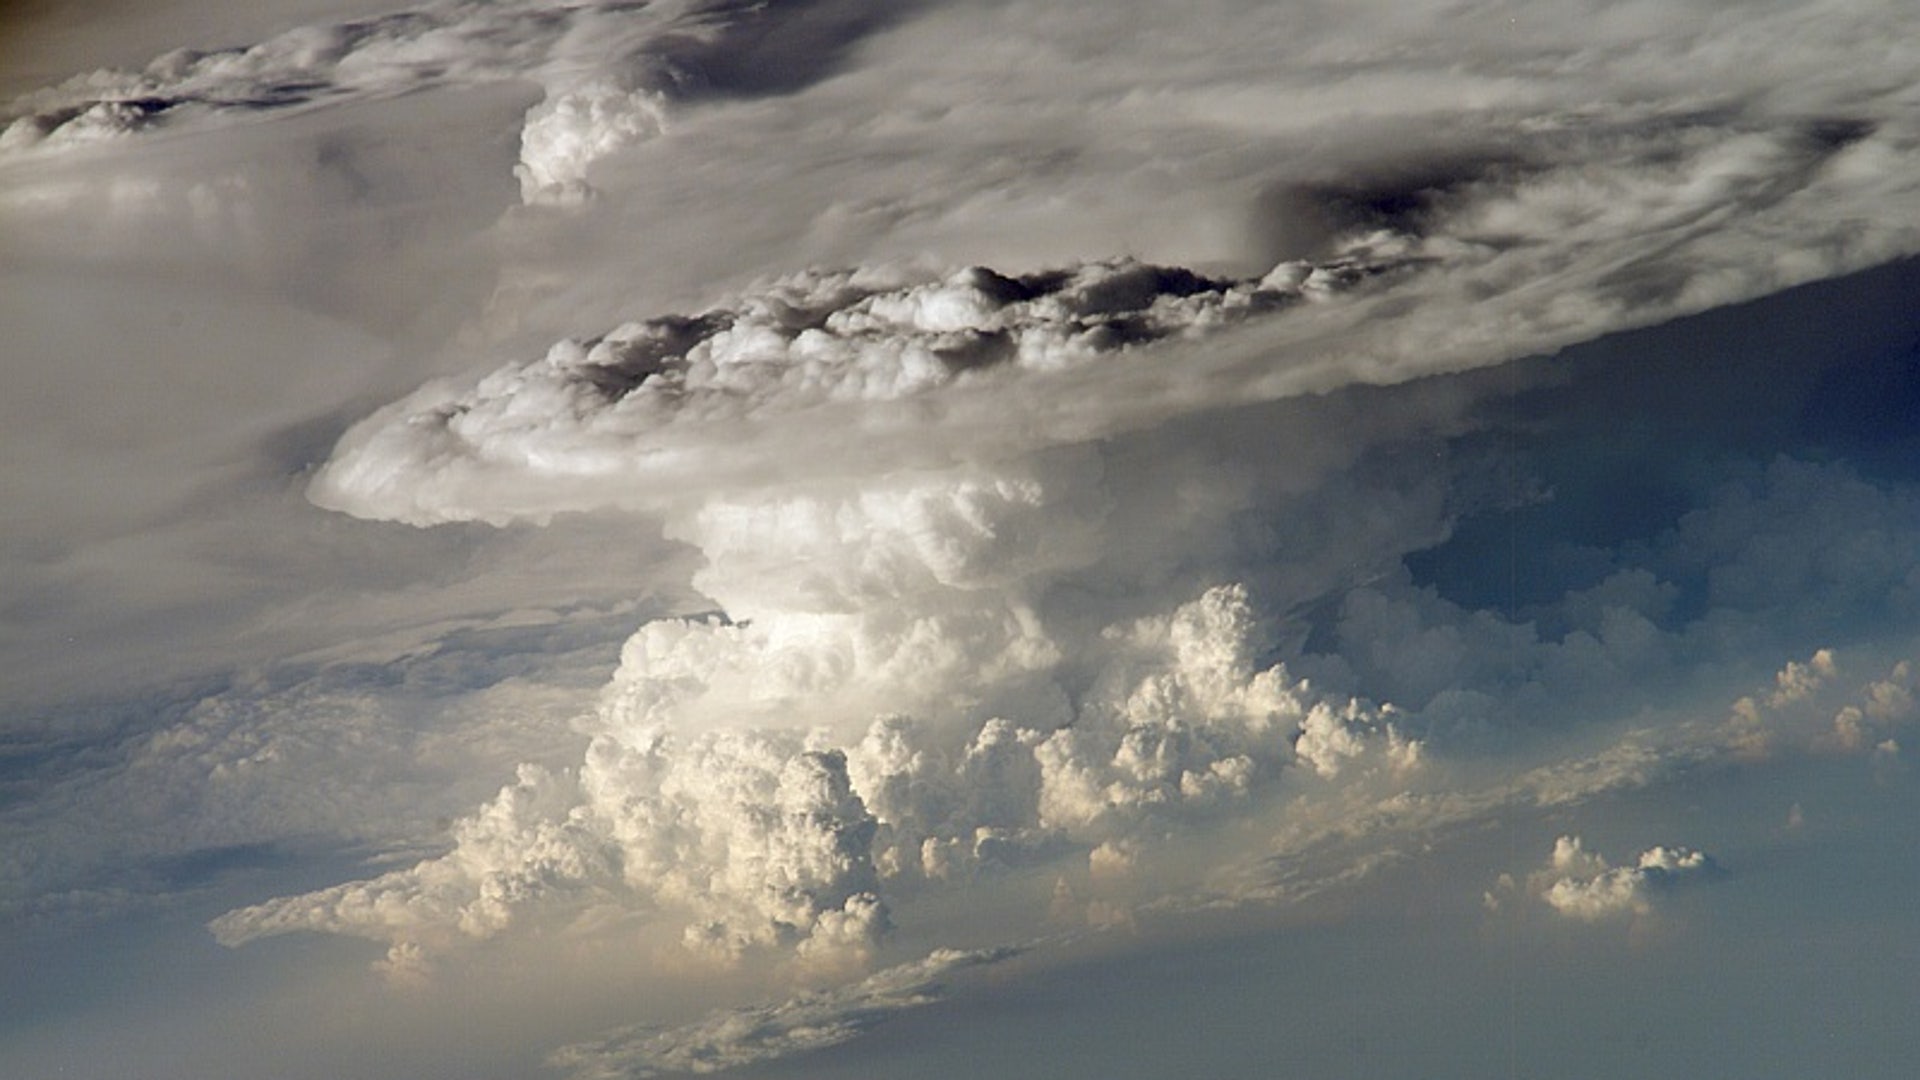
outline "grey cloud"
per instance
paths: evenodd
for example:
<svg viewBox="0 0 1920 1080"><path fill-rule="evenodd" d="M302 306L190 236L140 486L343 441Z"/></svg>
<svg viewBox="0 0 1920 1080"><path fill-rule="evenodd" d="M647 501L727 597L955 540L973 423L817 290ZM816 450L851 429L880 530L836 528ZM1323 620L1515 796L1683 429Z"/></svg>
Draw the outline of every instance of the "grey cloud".
<svg viewBox="0 0 1920 1080"><path fill-rule="evenodd" d="M1002 963L1023 953L1021 948L1005 947L991 950L936 950L922 959L888 968L845 986L806 994L780 1003L722 1011L698 1023L670 1029L637 1028L562 1048L550 1056L549 1063L580 1080L627 1080L679 1073L714 1073L840 1044L906 1010L925 1007L942 999L945 981L973 968Z"/></svg>
<svg viewBox="0 0 1920 1080"><path fill-rule="evenodd" d="M1517 612L1449 599L1402 571L1349 592L1329 625L1328 666L1306 670L1400 704L1425 720L1417 729L1441 739L1559 727L1635 705L1654 706L1702 664L1738 664L1751 655L1778 655L1785 626L1798 638L1856 633L1855 628L1908 625L1914 616L1915 528L1920 518L1910 486L1867 482L1842 464L1819 465L1783 458L1703 492L1700 504L1648 538L1625 544L1590 586L1570 588Z"/></svg>
<svg viewBox="0 0 1920 1080"><path fill-rule="evenodd" d="M22 96L0 113L0 157L72 149L162 129L196 130L253 116L290 114L323 106L379 100L439 87L470 87L521 81L540 83L547 97L527 114L518 173L528 202L576 201L587 194L586 169L604 155L660 134L669 102L693 97L791 93L831 73L845 48L901 16L911 4L872 13L848 4L797 0L771 5L712 0L704 2L484 3L444 0L390 14L289 30L252 46L207 52L182 49L161 56L139 71L101 69Z"/></svg>
<svg viewBox="0 0 1920 1080"><path fill-rule="evenodd" d="M723 33L708 38L692 34L666 39L658 48L666 63L680 73L685 95L696 98L708 95L730 97L793 93L842 70L852 49L867 37L910 17L916 10L927 6L927 0L910 0L878 6L853 0L785 0L770 4L736 5L710 4L695 19L724 22Z"/></svg>
<svg viewBox="0 0 1920 1080"><path fill-rule="evenodd" d="M411 521L538 519L569 508L663 505L691 490L781 484L857 473L876 458L894 467L939 466L1127 433L1214 409L1494 364L1903 254L1920 238L1898 229L1864 234L1831 213L1832 200L1891 207L1920 196L1881 168L1903 137L1878 129L1858 142L1812 148L1795 125L1755 123L1750 130L1661 125L1548 137L1537 167L1411 181L1412 191L1311 197L1343 211L1317 262L1285 262L1258 277L1216 278L1182 267L1106 259L1036 273L973 268L942 277L888 265L793 274L698 315L654 317L555 345L543 359L501 368L475 385L437 382L351 430L312 490L318 502L357 514ZM1865 175L1829 156L1861 154Z"/></svg>
<svg viewBox="0 0 1920 1080"><path fill-rule="evenodd" d="M81 143L133 133L173 122L176 117L271 112L326 102L416 90L426 86L511 77L560 37L575 10L556 19L527 4L499 6L446 3L330 26L311 26L290 30L251 47L208 52L178 50L158 58L142 71L103 70L75 76L67 82L23 96L10 105L4 148L18 152L36 146Z"/></svg>
<svg viewBox="0 0 1920 1080"><path fill-rule="evenodd" d="M1406 260L1362 247L1346 258L1317 265L1286 263L1262 279L1215 280L1185 269L1121 260L1013 276L978 267L933 280L904 269L800 273L698 317L667 316L623 325L602 337L558 342L542 360L500 369L470 389L434 384L382 411L350 431L310 489L316 503L362 515L422 523L475 518L496 522L604 505L656 506L697 483L708 459L733 457L711 440L741 423L899 402L937 401L942 390L1002 393L1027 380L1054 379L1161 341L1198 339L1241 323L1270 317L1304 298L1333 294L1404 264ZM778 465L748 461L738 466L750 471ZM836 456L824 468L846 467Z"/></svg>
<svg viewBox="0 0 1920 1080"><path fill-rule="evenodd" d="M179 685L169 692L78 707L24 710L7 718L0 746L0 835L8 840L0 866L0 913L29 913L63 905L78 912L87 894L118 895L123 903L171 904L200 888L193 866L265 883L299 859L345 860L401 852L412 857L444 845L447 823L470 811L518 761L576 762L586 743L570 724L586 708L636 616L623 612L526 610L398 634L391 641L362 643L361 655L273 665ZM253 862L220 855L260 851L274 856Z"/></svg>

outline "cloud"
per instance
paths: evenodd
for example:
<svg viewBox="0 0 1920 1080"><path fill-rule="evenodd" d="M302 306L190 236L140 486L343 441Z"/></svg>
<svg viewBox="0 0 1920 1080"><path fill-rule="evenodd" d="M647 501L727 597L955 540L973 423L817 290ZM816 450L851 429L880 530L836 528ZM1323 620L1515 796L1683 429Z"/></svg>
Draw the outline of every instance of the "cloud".
<svg viewBox="0 0 1920 1080"><path fill-rule="evenodd" d="M1280 814L1263 816L1266 850L1231 852L1202 877L1163 882L1160 896L1130 901L1147 910L1179 911L1258 904L1290 904L1361 881L1439 845L1474 835L1489 823L1536 817L1550 820L1574 807L1591 806L1605 814L1609 797L1684 781L1699 782L1770 756L1778 766L1838 752L1860 755L1876 783L1890 782L1900 771L1898 742L1881 736L1911 722L1915 714L1904 695L1915 687L1911 659L1892 660L1884 675L1860 680L1833 650L1818 649L1804 661L1790 661L1757 691L1739 696L1723 711L1669 702L1623 723L1621 712L1587 729L1604 740L1596 749L1579 735L1519 744L1495 755L1438 738L1422 745L1418 770L1378 770L1371 776L1299 792ZM1711 855L1683 847L1650 847L1628 865L1616 866L1586 848L1579 836L1561 836L1546 867L1519 880L1505 874L1482 898L1489 910L1505 910L1516 895L1546 904L1560 914L1588 922L1651 912L1665 890L1717 867ZM1876 702L1897 702L1893 715L1849 742L1836 739L1834 725L1856 722ZM1803 828L1805 813L1797 802L1787 810L1787 828ZM1079 897L1067 888L1062 910L1077 919ZM1781 694L1780 687L1809 687L1810 692Z"/></svg>
<svg viewBox="0 0 1920 1080"><path fill-rule="evenodd" d="M922 959L885 969L852 984L806 994L781 1003L720 1011L695 1024L670 1029L636 1028L555 1050L548 1063L580 1080L618 1080L680 1073L709 1074L841 1044L902 1012L931 1005L943 997L943 980L974 968L1001 963L1023 953L1021 948L1005 947L987 950L938 949Z"/></svg>
<svg viewBox="0 0 1920 1080"><path fill-rule="evenodd" d="M665 533L701 553L692 581L724 614L652 621L631 637L586 733L593 741L579 768L525 782L557 793L538 824L383 879L269 902L222 918L226 941L300 929L339 930L429 951L608 904L725 963L760 957L869 956L926 893L979 887L1005 869L1043 863L1150 881L1134 896L1070 890L1095 922L1123 923L1133 904L1285 899L1391 860L1395 844L1484 820L1504 807L1565 807L1733 759L1743 738L1712 715L1625 734L1603 752L1573 754L1553 733L1671 707L1702 689L1685 678L1739 662L1778 626L1899 622L1911 559L1846 557L1842 551L1900 551L1910 488L1788 458L1691 476L1686 502L1602 550L1523 611L1417 582L1406 555L1446 540L1463 517L1537 507L1578 517L1599 496L1530 480L1498 485L1485 474L1508 463L1472 449L1496 423L1473 416L1490 391L1469 377L1330 395L1297 427L1306 405L1283 401L1207 422L986 462L848 476L837 471L712 492L661 506ZM1260 820L1290 794L1288 820L1268 857L1300 866L1232 865L1205 886L1158 869L1171 837L1205 835L1225 820ZM890 334L956 310L978 321L997 309L953 303L979 287L966 279L858 294L829 313L895 311ZM1763 699L1801 710L1840 669L1834 652L1769 676ZM541 432L572 411L524 388L519 368L497 377L499 418L522 406ZM544 481L489 479L471 488L497 509L542 496ZM581 351L547 387L556 394L597 395ZM1638 896L1639 884L1594 873L1568 887ZM1741 576L1750 562L1841 570ZM1244 564L1261 588L1203 582ZM1531 766L1476 778L1475 756ZM1278 463L1256 471L1233 463L1260 446ZM1832 526L1839 519L1870 524L1871 541ZM696 343L729 331L692 319ZM1188 548L1193 533L1232 541Z"/></svg>
<svg viewBox="0 0 1920 1080"><path fill-rule="evenodd" d="M563 9L555 19L530 4L481 5L449 2L333 25L297 27L249 47L203 52L181 48L158 58L141 71L101 69L19 98L9 108L11 122L0 139L0 150L18 153L33 149L48 150L159 129L255 114L273 114L342 101L395 95L439 84L467 84L520 76L546 58L576 21L593 19L593 5ZM615 56L620 44L608 43Z"/></svg>
<svg viewBox="0 0 1920 1080"><path fill-rule="evenodd" d="M968 881L979 867L1049 857L1064 847L1084 851L1250 803L1260 790L1282 782L1296 756L1322 778L1350 770L1398 773L1418 767L1418 747L1362 702L1326 700L1276 666L1258 670L1252 660L1252 623L1244 592L1222 587L1165 617L1108 629L1104 667L1071 715L986 720L973 730L882 717L851 747L834 746L823 729L718 730L694 718L706 693L739 694L732 684L759 667L791 667L756 630L711 620L653 622L632 640L578 774L522 765L518 781L454 827L455 850L402 871L230 912L214 922L215 935L227 945L294 930L320 930L437 949L498 933L517 921L610 904L678 924L686 947L724 962L752 950L795 949L799 955L862 952L889 930L889 889L925 879ZM961 683L984 675L969 666L943 676Z"/></svg>
<svg viewBox="0 0 1920 1080"><path fill-rule="evenodd" d="M1899 749L1893 737L1920 716L1913 697L1920 686L1912 660L1896 660L1884 676L1860 682L1833 650L1820 649L1803 662L1793 660L1779 671L1773 692L1743 696L1734 702L1722 727L1729 744L1745 758L1761 759L1788 752L1856 754L1870 751L1890 757Z"/></svg>
<svg viewBox="0 0 1920 1080"><path fill-rule="evenodd" d="M659 134L667 126L665 96L657 91L624 88L616 83L604 82L549 96L527 114L521 137L521 160L515 169L524 200L530 203L577 201L588 196L585 180L589 166L605 156Z"/></svg>
<svg viewBox="0 0 1920 1080"><path fill-rule="evenodd" d="M621 326L600 338L560 341L541 360L500 369L469 388L437 383L383 410L351 431L309 489L316 503L353 514L422 523L475 519L496 522L610 505L651 507L690 489L762 475L794 477L757 442L730 452L739 431L810 413L837 416L868 438L905 449L906 431L875 426L874 407L936 402L949 389L973 399L1012 392L1022 383L1089 371L1110 357L1171 339L1199 339L1222 328L1274 315L1304 298L1331 293L1393 268L1398 259L1369 251L1325 265L1285 264L1262 279L1216 280L1187 270L1122 259L1011 277L979 266L939 278L893 268L797 274L699 316L663 316ZM809 455L830 470L854 467L841 448L809 438ZM882 415L902 422L922 413L898 410ZM910 451L893 468L920 458Z"/></svg>
<svg viewBox="0 0 1920 1080"><path fill-rule="evenodd" d="M409 859L445 846L448 822L471 811L518 762L576 762L586 743L569 722L591 702L633 616L578 611L530 611L395 635L399 641L363 642L358 656L273 665L200 680L134 698L15 715L7 718L8 804L0 809L0 834L9 841L0 865L0 913L90 908L89 895L127 904L168 904L243 874L262 881L303 860Z"/></svg>
<svg viewBox="0 0 1920 1080"><path fill-rule="evenodd" d="M337 24L297 27L245 48L171 51L138 71L100 69L18 98L0 115L0 158L71 150L161 130L203 131L253 117L293 115L320 107L383 100L438 87L472 88L521 81L538 83L545 95L525 116L516 175L527 203L567 203L589 198L588 171L598 160L661 134L670 104L687 98L793 91L826 74L840 50L889 19L852 16L844 4L795 0L773 5L732 2L578 3L559 6L515 0L505 3L441 2ZM762 50L768 37L787 37L785 61L771 55L756 79L736 68L744 54Z"/></svg>
<svg viewBox="0 0 1920 1080"><path fill-rule="evenodd" d="M1183 266L1107 258L1036 270L974 268L934 273L893 263L791 273L696 314L656 314L554 345L541 359L504 366L475 381L439 381L371 416L347 434L310 491L319 504L359 515L413 522L540 520L559 512L606 507L657 508L695 493L861 477L882 461L890 469L1004 461L1035 451L1133 432L1216 409L1494 364L1912 252L1920 237L1827 238L1834 225L1799 209L1833 175L1822 158L1847 149L1799 150L1801 135L1777 130L1752 137L1781 151L1736 165L1719 155L1749 153L1675 135L1665 127L1645 133L1647 156L1680 161L1619 179L1688 205L1627 215L1636 223L1671 217L1669 225L1627 227L1607 201L1588 202L1575 225L1529 204L1538 197L1594 199L1588 172L1603 142L1570 135L1569 160L1468 188L1428 219L1345 232L1314 260L1285 262L1244 277L1215 277ZM1748 168L1786 170L1777 199L1726 212L1719 177ZM1780 248L1822 253L1807 267L1783 266L1770 254ZM1625 276L1644 276L1666 284L1629 284Z"/></svg>
<svg viewBox="0 0 1920 1080"><path fill-rule="evenodd" d="M575 910L625 897L630 905L685 911L687 946L720 957L736 957L746 946L800 942L819 948L865 945L885 929L885 908L876 902L868 846L874 824L848 786L843 755L810 749L777 735L707 739L678 754L658 745L650 755L595 745L582 777L522 765L517 781L454 827L456 846L449 854L388 875L235 911L214 922L215 935L227 945L297 929L330 931L443 950L460 937L491 938L525 913Z"/></svg>
<svg viewBox="0 0 1920 1080"><path fill-rule="evenodd" d="M421 641L420 621L513 610L535 592L634 597L617 661L603 648L505 677L510 658L389 656L404 688L264 685L211 696L124 740L125 764L44 789L9 824L56 841L8 879L78 898L129 884L99 868L128 853L166 885L271 857L299 830L404 856L325 878L265 882L212 927L226 945L297 931L378 941L386 977L416 983L479 941L626 931L752 975L855 970L941 940L954 905L1012 915L993 931L1019 941L1049 914L1096 927L1212 903L1281 902L1344 885L1512 812L1547 813L1755 756L1841 750L1894 766L1916 684L1868 643L1920 615L1913 477L1732 424L1755 400L1784 416L1804 365L1699 349L1700 323L1549 362L1503 363L1920 251L1913 91L1862 55L1911 35L1910 16L1864 4L1762 11L1364 3L1329 15L1227 0L1176 13L1126 1L1099 16L1049 3L867 5L822 3L443 4L84 77L22 100L0 145L1 209L47 252L85 235L194 267L211 251L312 310L449 312L405 336L334 348L320 437L368 399L393 402L348 430L311 480L314 501L365 519L506 524L500 541L331 520L351 544L278 588L319 597L243 626L313 622L357 656L371 634ZM670 1031L629 1031L562 1055L586 1075L730 1067L850 1037L985 954L942 953L844 987ZM1705 857L1660 847L1616 868L1572 839L1535 891L1552 911L1597 920L1645 910ZM163 415L170 397L113 380L97 362L73 367L95 404ZM118 547L92 556L150 589L196 590ZM146 795L166 824L105 840L99 824ZM209 355L269 356L307 335L293 325ZM1646 481L1630 500L1578 481L1586 465ZM307 519L274 514L278 547L311 552ZM330 599L341 574L391 583L378 598ZM1812 352L1838 344L1782 315L1769 326ZM282 487L320 453L279 449ZM16 623L69 606L38 588ZM1635 395L1685 411L1681 437Z"/></svg>
<svg viewBox="0 0 1920 1080"><path fill-rule="evenodd" d="M1587 851L1578 837L1563 836L1558 839L1547 870L1535 876L1533 885L1543 901L1559 914L1579 921L1594 922L1624 915L1645 915L1651 911L1652 897L1684 875L1695 874L1712 866L1712 861L1703 853L1682 848L1654 847L1642 853L1634 866L1611 867L1599 856Z"/></svg>

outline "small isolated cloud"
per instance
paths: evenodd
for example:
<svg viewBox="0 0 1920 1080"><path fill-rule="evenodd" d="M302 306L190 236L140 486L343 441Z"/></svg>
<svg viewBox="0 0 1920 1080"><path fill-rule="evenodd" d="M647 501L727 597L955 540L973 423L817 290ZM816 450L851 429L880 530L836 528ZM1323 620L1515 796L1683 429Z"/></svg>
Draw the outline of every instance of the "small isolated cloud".
<svg viewBox="0 0 1920 1080"><path fill-rule="evenodd" d="M627 146L638 144L663 132L667 125L667 96L659 90L627 88L612 80L601 80L549 96L527 113L522 131L520 161L514 170L527 203L574 203L589 195L586 179L591 164Z"/></svg>
<svg viewBox="0 0 1920 1080"><path fill-rule="evenodd" d="M1578 836L1559 837L1546 869L1530 877L1530 890L1558 914L1581 921L1596 922L1621 916L1648 914L1658 893L1685 876L1696 874L1714 865L1706 854L1685 848L1654 847L1642 853L1634 865L1613 867L1597 854L1587 850Z"/></svg>
<svg viewBox="0 0 1920 1080"><path fill-rule="evenodd" d="M709 1074L841 1044L905 1011L930 1005L943 997L942 980L967 969L996 964L1020 955L1024 949L1008 947L973 951L939 949L920 960L885 969L852 984L803 995L781 1003L720 1011L695 1024L667 1029L636 1027L590 1042L564 1047L550 1055L549 1065L568 1071L575 1080L631 1080L677 1073Z"/></svg>

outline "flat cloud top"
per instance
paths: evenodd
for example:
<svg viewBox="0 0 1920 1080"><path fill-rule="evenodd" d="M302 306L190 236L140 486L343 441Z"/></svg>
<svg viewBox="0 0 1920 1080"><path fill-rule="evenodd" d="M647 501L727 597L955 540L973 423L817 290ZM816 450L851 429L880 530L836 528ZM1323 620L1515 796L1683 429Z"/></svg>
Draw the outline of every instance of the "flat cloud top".
<svg viewBox="0 0 1920 1080"><path fill-rule="evenodd" d="M1870 66L1852 66L1798 99L1730 67L1734 36L1692 42L1714 60L1661 75L1671 99L1647 97L1645 57L1620 41L1577 76L1589 99L1578 108L1543 84L1492 95L1472 80L1417 100L1437 131L1472 130L1471 141L1444 152L1425 139L1397 153L1362 127L1363 151L1271 168L1248 219L1260 245L1294 255L1244 278L1216 278L1187 267L1095 259L1042 267L998 266L932 274L888 262L837 271L800 269L699 314L635 313L639 321L557 343L545 359L501 368L475 385L432 385L350 432L313 493L327 507L420 523L474 518L498 521L604 506L663 506L691 492L785 484L905 465L1003 459L1052 445L1127 432L1221 406L1494 364L1920 251L1911 87ZM1231 133L1281 156L1327 141L1323 130L1263 130L1179 113L1221 89L1209 82L1103 104L1127 127L1152 125L1139 110L1210 146ZM1523 72L1530 45L1550 67L1571 62L1552 47L1523 40L1513 55L1472 55L1472 66ZM1378 109L1364 61L1352 75L1356 107ZM1795 56L1852 43L1851 29L1799 43ZM1310 54L1291 58L1312 71L1326 62Z"/></svg>

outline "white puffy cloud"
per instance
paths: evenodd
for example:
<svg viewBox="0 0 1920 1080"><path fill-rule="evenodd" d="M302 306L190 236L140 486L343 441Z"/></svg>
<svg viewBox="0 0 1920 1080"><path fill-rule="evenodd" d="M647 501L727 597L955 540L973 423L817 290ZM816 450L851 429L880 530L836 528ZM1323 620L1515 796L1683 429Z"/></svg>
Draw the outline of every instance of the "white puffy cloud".
<svg viewBox="0 0 1920 1080"><path fill-rule="evenodd" d="M628 89L602 81L551 95L529 111L522 131L520 161L515 170L525 201L555 203L584 198L590 190L585 181L589 165L613 152L659 134L666 126L665 96L657 90Z"/></svg>
<svg viewBox="0 0 1920 1080"><path fill-rule="evenodd" d="M1161 836L1211 816L1251 807L1300 763L1315 777L1401 773L1418 765L1418 746L1371 704L1322 693L1262 657L1264 632L1245 588L1218 585L1162 614L1112 618L1104 605L1052 605L1051 590L1100 563L1104 526L1124 488L1104 495L1098 455L1063 452L1000 468L907 473L875 483L715 495L667 518L667 534L695 545L707 560L693 579L727 614L649 622L631 637L587 731L592 741L576 774L530 773L458 829L454 853L372 881L270 902L223 917L219 932L229 943L294 929L347 931L412 947L495 933L516 918L610 902L682 928L687 946L726 960L769 947L808 956L865 951L889 928L892 892L927 881L969 882L978 869Z"/></svg>
<svg viewBox="0 0 1920 1080"><path fill-rule="evenodd" d="M381 877L237 910L214 922L216 936L229 945L291 930L319 930L393 941L397 945L444 949L462 935L480 939L499 933L526 913L578 912L595 903L617 902L642 911L658 907L680 914L688 947L726 959L753 945L808 943L815 949L866 944L886 928L868 851L874 823L848 785L843 754L806 749L800 740L775 733L755 736L714 736L682 749L663 740L643 750L597 740L578 776L522 765L517 782L455 826L453 851Z"/></svg>
<svg viewBox="0 0 1920 1080"><path fill-rule="evenodd" d="M1898 749L1892 738L1920 715L1915 705L1915 691L1920 688L1913 660L1895 660L1884 676L1862 680L1834 649L1819 649L1805 661L1789 661L1776 676L1776 689L1769 693L1744 696L1734 702L1722 726L1725 739L1740 755L1757 759L1795 750L1847 754Z"/></svg>
<svg viewBox="0 0 1920 1080"><path fill-rule="evenodd" d="M1223 586L1165 616L1109 628L1100 635L1102 667L1071 714L988 719L969 729L963 711L923 722L881 717L844 750L829 741L826 728L723 730L700 719L709 693L736 700L759 666L782 667L777 641L719 621L656 621L635 634L577 775L523 765L517 782L455 826L452 852L376 878L261 904L220 917L214 931L228 945L293 930L340 932L433 949L499 932L530 910L536 918L604 903L679 921L688 948L727 961L751 949L796 948L801 956L865 950L889 929L888 882L968 878L982 864L1015 863L1061 850L1117 851L1114 842L1158 838L1182 823L1250 804L1260 791L1282 783L1296 758L1325 779L1353 769L1396 776L1418 766L1419 749L1376 710L1356 701L1323 697L1276 666L1261 669L1254 661L1256 630L1244 591ZM936 683L1007 678L976 666L924 674Z"/></svg>
<svg viewBox="0 0 1920 1080"><path fill-rule="evenodd" d="M1643 852L1633 866L1612 867L1599 856L1586 850L1579 837L1563 836L1556 841L1548 869L1535 877L1534 884L1543 901L1561 915L1582 921L1593 922L1623 915L1644 915L1651 911L1653 894L1681 875L1697 872L1712 866L1711 860L1701 852L1680 848L1655 847Z"/></svg>

